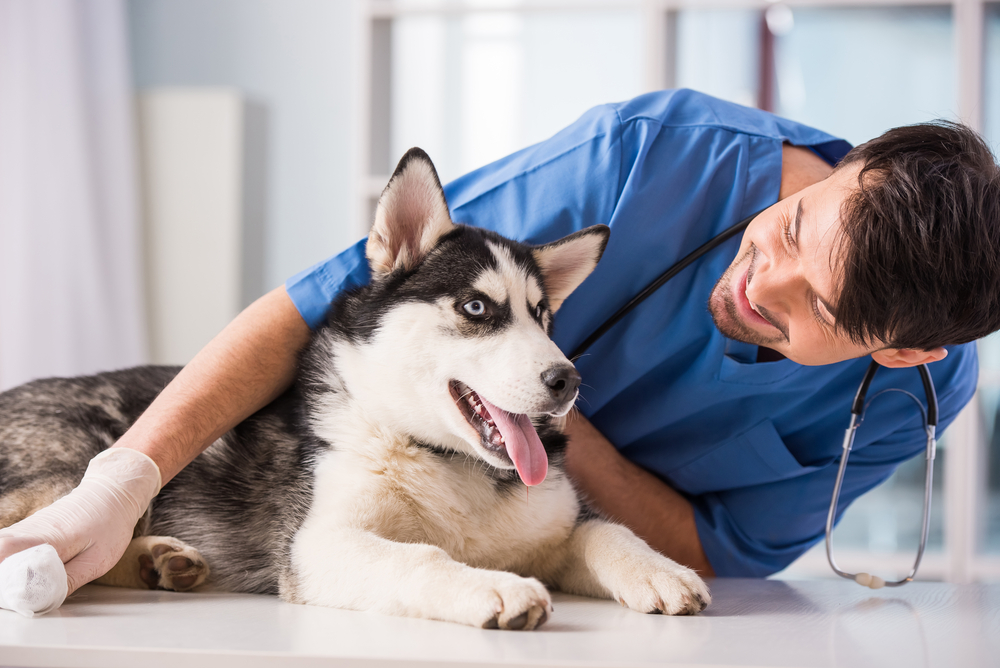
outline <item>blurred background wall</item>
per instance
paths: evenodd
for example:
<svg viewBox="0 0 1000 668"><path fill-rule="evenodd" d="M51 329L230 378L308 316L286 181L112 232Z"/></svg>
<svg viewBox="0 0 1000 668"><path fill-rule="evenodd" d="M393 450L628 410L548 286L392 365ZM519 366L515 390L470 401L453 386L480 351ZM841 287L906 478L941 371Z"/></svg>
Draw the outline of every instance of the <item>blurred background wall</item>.
<svg viewBox="0 0 1000 668"><path fill-rule="evenodd" d="M400 154L414 144L429 150L445 181L555 133L594 104L625 99L658 88L684 86L781 114L860 143L894 126L939 118L962 119L1000 148L1000 1L688 0L0 0L0 261L0 272L0 389L40 375L88 372L146 361L184 363L246 304L302 269L346 247L366 233L375 201ZM938 492L924 575L958 581L1000 578L1000 338L981 342L982 374L979 396L946 436L937 463ZM848 569L905 571L916 545L923 462L913 461L851 509L837 532ZM67 182L35 158L43 153L25 138L47 127L36 121L58 111L78 140L44 143L48 163L81 165ZM43 39L78 46L59 52L68 78L50 74ZM796 576L824 574L826 566L818 553L809 553L789 571ZM41 261L52 238L63 240L79 263ZM93 44L120 45L104 69L94 64ZM121 178L97 177L110 149L116 151ZM75 107L42 92L72 90L85 104ZM37 214L57 200L66 205L54 214ZM94 106L105 95L118 116ZM66 192L100 192L100 196L67 199ZM104 336L108 354L88 354ZM112 295L127 284L138 297Z"/></svg>
<svg viewBox="0 0 1000 668"><path fill-rule="evenodd" d="M127 1L133 80L137 89L206 87L230 89L261 109L265 170L263 207L265 219L263 269L256 296L283 283L289 276L356 241L357 231L352 225L355 161L352 141L357 121L356 89L359 83L357 6L346 0L131 0Z"/></svg>

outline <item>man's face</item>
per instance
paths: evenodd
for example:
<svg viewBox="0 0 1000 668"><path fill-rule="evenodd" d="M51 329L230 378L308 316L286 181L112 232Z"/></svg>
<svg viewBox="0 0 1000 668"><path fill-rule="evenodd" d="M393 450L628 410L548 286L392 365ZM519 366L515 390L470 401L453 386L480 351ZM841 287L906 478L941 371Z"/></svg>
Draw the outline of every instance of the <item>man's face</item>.
<svg viewBox="0 0 1000 668"><path fill-rule="evenodd" d="M772 349L802 365L828 364L869 354L875 349L856 344L835 328L842 258L840 211L842 204L856 186L859 166L839 170L826 179L780 201L760 214L747 228L736 258L714 287L709 302L709 309L717 327L727 337Z"/></svg>

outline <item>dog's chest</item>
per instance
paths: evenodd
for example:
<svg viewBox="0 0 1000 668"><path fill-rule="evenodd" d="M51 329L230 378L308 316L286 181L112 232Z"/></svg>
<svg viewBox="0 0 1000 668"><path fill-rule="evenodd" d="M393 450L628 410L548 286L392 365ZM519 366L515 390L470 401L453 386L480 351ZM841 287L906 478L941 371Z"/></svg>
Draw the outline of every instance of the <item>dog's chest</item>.
<svg viewBox="0 0 1000 668"><path fill-rule="evenodd" d="M480 462L460 456L447 457L410 445L376 453L334 452L324 457L316 467L315 494L310 514L315 521L366 529L390 540L433 544L445 550L452 558L476 566L517 570L522 565L537 559L540 551L563 543L572 531L580 508L574 492L561 470L554 469L543 484L529 488L522 484L500 485L492 481Z"/></svg>

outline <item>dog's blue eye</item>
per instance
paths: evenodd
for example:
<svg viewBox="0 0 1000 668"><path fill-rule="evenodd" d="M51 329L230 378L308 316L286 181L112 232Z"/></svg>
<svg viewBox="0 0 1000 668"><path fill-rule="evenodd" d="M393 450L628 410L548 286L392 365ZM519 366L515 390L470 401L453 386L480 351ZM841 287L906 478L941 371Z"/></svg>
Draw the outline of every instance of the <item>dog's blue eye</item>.
<svg viewBox="0 0 1000 668"><path fill-rule="evenodd" d="M486 307L483 301L479 300L473 300L464 305L464 310L471 315L475 316L479 316L484 314L486 310Z"/></svg>

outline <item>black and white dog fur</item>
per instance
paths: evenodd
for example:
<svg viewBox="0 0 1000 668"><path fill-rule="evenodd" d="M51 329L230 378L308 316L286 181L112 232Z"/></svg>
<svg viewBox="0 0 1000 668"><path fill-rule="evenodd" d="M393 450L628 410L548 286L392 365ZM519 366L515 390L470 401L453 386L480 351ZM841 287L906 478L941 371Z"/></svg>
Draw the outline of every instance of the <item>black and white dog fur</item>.
<svg viewBox="0 0 1000 668"><path fill-rule="evenodd" d="M609 236L607 227L591 227L547 245L533 247L452 222L434 166L423 152L414 148L403 157L379 202L367 248L372 283L338 298L301 358L297 381L287 393L216 441L154 498L122 560L99 583L142 588L192 589L206 581L223 590L278 594L287 601L450 621L488 628L531 629L543 624L552 608L548 587L575 594L614 599L639 612L697 614L711 600L707 587L694 572L655 552L628 529L595 516L584 507L562 468L566 440L559 428L576 399L580 376L550 339L553 313L596 266ZM81 378L39 380L0 394L0 528L14 523L74 488L91 458L115 442L176 373L175 368L145 367Z"/></svg>

